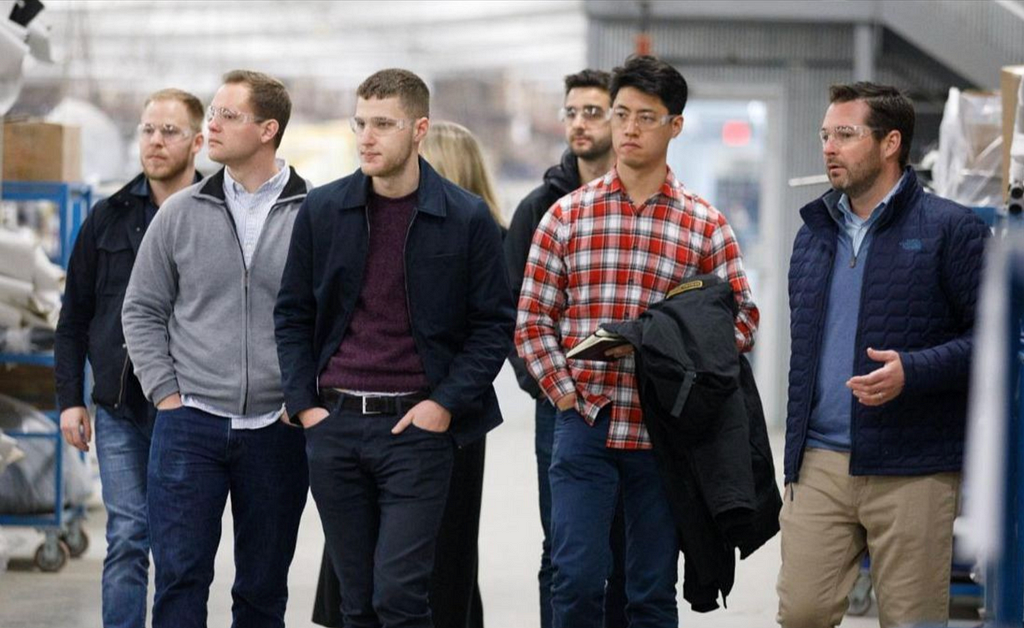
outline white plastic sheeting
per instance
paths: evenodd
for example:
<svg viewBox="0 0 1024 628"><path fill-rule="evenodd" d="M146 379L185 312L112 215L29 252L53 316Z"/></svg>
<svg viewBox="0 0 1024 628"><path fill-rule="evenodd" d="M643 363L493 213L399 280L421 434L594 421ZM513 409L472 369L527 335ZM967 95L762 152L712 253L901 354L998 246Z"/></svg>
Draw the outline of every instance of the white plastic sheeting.
<svg viewBox="0 0 1024 628"><path fill-rule="evenodd" d="M63 270L48 259L32 233L28 230L12 230L0 228L0 327L39 327L55 329L60 307L64 276Z"/></svg>
<svg viewBox="0 0 1024 628"><path fill-rule="evenodd" d="M961 553L986 563L1000 556L1006 480L1006 444L1008 421L1007 411L1010 397L1009 380L1006 371L1010 363L1011 352L1017 352L1017 339L1011 336L1009 291L1010 265L1014 261L1013 246L1024 246L1024 240L992 240L987 254L985 275L979 296L975 332L962 496L963 502L961 525L957 527L958 539L964 542L957 547Z"/></svg>
<svg viewBox="0 0 1024 628"><path fill-rule="evenodd" d="M937 194L968 206L997 206L1003 203L1002 176L1002 105L999 93L962 91L954 87L950 89L940 126L938 157L933 169L933 183Z"/></svg>
<svg viewBox="0 0 1024 628"><path fill-rule="evenodd" d="M18 447L24 454L24 458L10 465L0 475L0 514L25 514L53 512L56 502L56 446L59 433L56 438L18 438ZM31 406L5 395L0 395L0 429L9 432L52 434L57 432L57 426L53 421ZM92 490L88 465L78 454L77 450L63 445L64 505L80 505L90 497Z"/></svg>

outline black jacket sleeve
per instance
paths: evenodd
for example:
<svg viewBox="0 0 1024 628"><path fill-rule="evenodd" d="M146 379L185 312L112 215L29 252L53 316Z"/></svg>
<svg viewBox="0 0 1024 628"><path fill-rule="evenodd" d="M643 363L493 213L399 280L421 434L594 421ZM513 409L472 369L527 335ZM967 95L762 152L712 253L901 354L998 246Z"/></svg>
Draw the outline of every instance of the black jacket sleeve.
<svg viewBox="0 0 1024 628"><path fill-rule="evenodd" d="M298 422L297 415L304 410L321 405L318 394L317 381L317 365L318 359L314 346L317 307L314 291L313 256L313 233L308 196L297 213L292 233L288 255L274 312L276 340L286 407L293 422Z"/></svg>
<svg viewBox="0 0 1024 628"><path fill-rule="evenodd" d="M482 202L473 216L470 231L468 268L470 272L466 308L470 332L460 351L450 363L448 373L432 391L431 398L455 415L465 414L491 386L512 346L515 312L507 280L507 273L501 254L502 246L500 229L491 218L486 206Z"/></svg>
<svg viewBox="0 0 1024 628"><path fill-rule="evenodd" d="M515 307L517 306L524 278L524 272L530 249L534 232L541 218L548 208L545 203L547 195L542 194L542 188L537 188L522 200L514 213L504 244L505 259ZM515 372L520 388L536 399L541 396L541 390L535 379L529 372L524 361L513 348L508 358Z"/></svg>
<svg viewBox="0 0 1024 628"><path fill-rule="evenodd" d="M59 410L86 405L84 397L84 372L89 340L89 328L95 312L96 299L95 294L97 253L95 233L98 208L91 211L83 223L74 245L67 272L64 297L55 335L54 355L55 361L55 376Z"/></svg>

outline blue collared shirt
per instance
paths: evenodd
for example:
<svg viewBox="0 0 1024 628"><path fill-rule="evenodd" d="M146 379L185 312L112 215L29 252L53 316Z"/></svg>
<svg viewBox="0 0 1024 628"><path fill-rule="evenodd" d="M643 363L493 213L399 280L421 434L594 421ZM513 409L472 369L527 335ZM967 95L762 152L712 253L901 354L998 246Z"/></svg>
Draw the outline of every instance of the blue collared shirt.
<svg viewBox="0 0 1024 628"><path fill-rule="evenodd" d="M859 255L860 249L870 230L887 208L890 201L901 188L906 178L905 172L894 186L872 211L868 218L863 219L853 212L848 195L843 192L836 203L834 196L826 196L824 200L830 214L850 241L854 257Z"/></svg>
<svg viewBox="0 0 1024 628"><path fill-rule="evenodd" d="M289 179L290 171L286 162L280 158L274 161L279 169L278 173L263 184L254 193L249 193L242 184L233 179L228 168L225 168L224 189L226 202L235 224L237 233L247 268L251 265L253 255L261 232L273 205L279 197Z"/></svg>
<svg viewBox="0 0 1024 628"><path fill-rule="evenodd" d="M860 300L865 259L869 251L874 227L887 209L891 200L901 188L906 178L905 174L874 209L868 219L862 219L852 212L847 194L829 194L823 199L831 215L839 227L824 320L824 331L820 350L815 394L809 424L807 446L838 451L849 451L851 442L850 432L852 404L852 393L846 386L846 381L853 375Z"/></svg>

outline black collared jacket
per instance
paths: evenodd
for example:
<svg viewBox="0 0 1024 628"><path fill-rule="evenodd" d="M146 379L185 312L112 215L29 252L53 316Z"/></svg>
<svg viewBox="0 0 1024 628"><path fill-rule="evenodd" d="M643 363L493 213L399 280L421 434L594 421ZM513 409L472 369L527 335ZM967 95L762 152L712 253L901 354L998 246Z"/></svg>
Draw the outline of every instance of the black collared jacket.
<svg viewBox="0 0 1024 628"><path fill-rule="evenodd" d="M120 416L129 416L142 420L147 417L147 406L128 356L121 325L121 309L128 283L139 247L148 227L146 211L149 200L133 192L146 178L141 172L125 186L93 207L79 231L68 266L64 297L55 339L55 373L59 409L84 405L84 369L87 356L93 372L92 400ZM197 171L194 182L203 178Z"/></svg>
<svg viewBox="0 0 1024 628"><path fill-rule="evenodd" d="M419 159L420 175L416 208L407 233L404 250L394 252L404 257L407 303L413 338L430 384L430 398L453 413L450 433L460 447L483 435L503 421L492 384L511 347L515 313L503 256L500 231L483 200L440 177L425 160ZM359 172L312 190L297 214L275 313L276 335L287 409L293 417L306 408L321 406L317 379L344 337L361 291L369 241L367 198L371 179Z"/></svg>

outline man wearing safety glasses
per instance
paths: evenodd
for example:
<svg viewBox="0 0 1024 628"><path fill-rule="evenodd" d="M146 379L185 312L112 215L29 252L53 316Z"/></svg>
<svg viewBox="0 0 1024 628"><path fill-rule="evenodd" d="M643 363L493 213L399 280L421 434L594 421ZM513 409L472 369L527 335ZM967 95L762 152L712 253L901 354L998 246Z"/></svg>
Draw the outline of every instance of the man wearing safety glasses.
<svg viewBox="0 0 1024 628"><path fill-rule="evenodd" d="M352 125L362 167L356 173L313 190L297 215L275 314L279 355L288 410L305 429L311 488L322 522L328 550L340 581L344 623L348 628L432 627L428 593L436 542L449 487L454 447L469 444L502 422L492 383L511 347L514 312L501 247L501 234L484 201L439 176L417 152L429 128L429 91L421 79L407 70L389 69L374 73L359 86Z"/></svg>
<svg viewBox="0 0 1024 628"><path fill-rule="evenodd" d="M287 422L274 340L273 311L295 215L307 192L308 183L276 155L292 106L286 88L276 79L257 72L235 71L227 73L207 112L209 157L226 166L204 181L175 195L161 208L142 243L125 298L122 320L129 353L146 396L157 406L148 474L148 505L156 584L153 614L153 628L206 626L206 606L221 530L221 519L230 492L234 531L233 625L251 627L283 627L288 575L308 486L303 434Z"/></svg>
<svg viewBox="0 0 1024 628"><path fill-rule="evenodd" d="M563 154L560 163L549 168L544 174L543 183L528 194L519 204L514 214L504 243L505 253L514 298L518 300L523 281L523 274L534 233L543 216L557 200L583 185L605 174L615 163L608 113L611 107L609 88L610 74L601 70L586 69L564 77L565 98L559 113L568 147ZM517 354L509 358L521 388L535 399L535 442L541 523L544 534L539 574L540 628L551 628L551 587L553 571L550 558L551 544L551 497L549 474L552 452L555 415L555 407L542 393L535 379ZM605 605L605 628L625 627L622 567L624 556L622 522L618 511L611 539L614 557L612 573L609 577Z"/></svg>
<svg viewBox="0 0 1024 628"><path fill-rule="evenodd" d="M667 165L668 144L681 133L688 84L674 67L652 56L632 57L612 73L610 123L617 165L602 177L560 199L540 220L528 258L519 305L516 346L544 394L557 408L550 476L552 499L553 624L555 628L600 628L610 556L609 535L618 497L622 496L626 534L626 613L630 627L674 628L679 624L676 597L678 543L676 530L643 417L631 349L610 349L605 355L616 361L566 360L565 353L593 332L599 323L635 318L689 276L712 272L729 281L739 310L735 322L735 343L742 351L752 348L758 319L736 240L723 214L682 186Z"/></svg>
<svg viewBox="0 0 1024 628"><path fill-rule="evenodd" d="M86 358L91 365L93 376L92 399L96 405L96 442L104 502L107 512L107 549L102 578L102 612L104 628L132 627L145 625L149 556L149 538L146 503L146 476L155 408L148 403L131 368L121 327L121 307L139 245L158 210L170 195L202 179L193 166L195 157L203 145L201 103L195 96L174 88L154 92L145 102L138 130L138 149L143 171L116 193L96 204L83 223L69 261L64 299L55 339L55 369L62 435L68 444L87 452L93 431L84 397Z"/></svg>
<svg viewBox="0 0 1024 628"><path fill-rule="evenodd" d="M953 530L963 451L972 334L984 243L990 231L972 210L925 192L908 163L915 121L914 105L895 87L866 83L833 86L819 135L831 190L800 210L804 223L795 239L789 275L792 343L784 470L786 486L781 516L782 564L778 579L778 623L787 628L837 626L841 621L865 551L869 553L881 627L947 623Z"/></svg>

